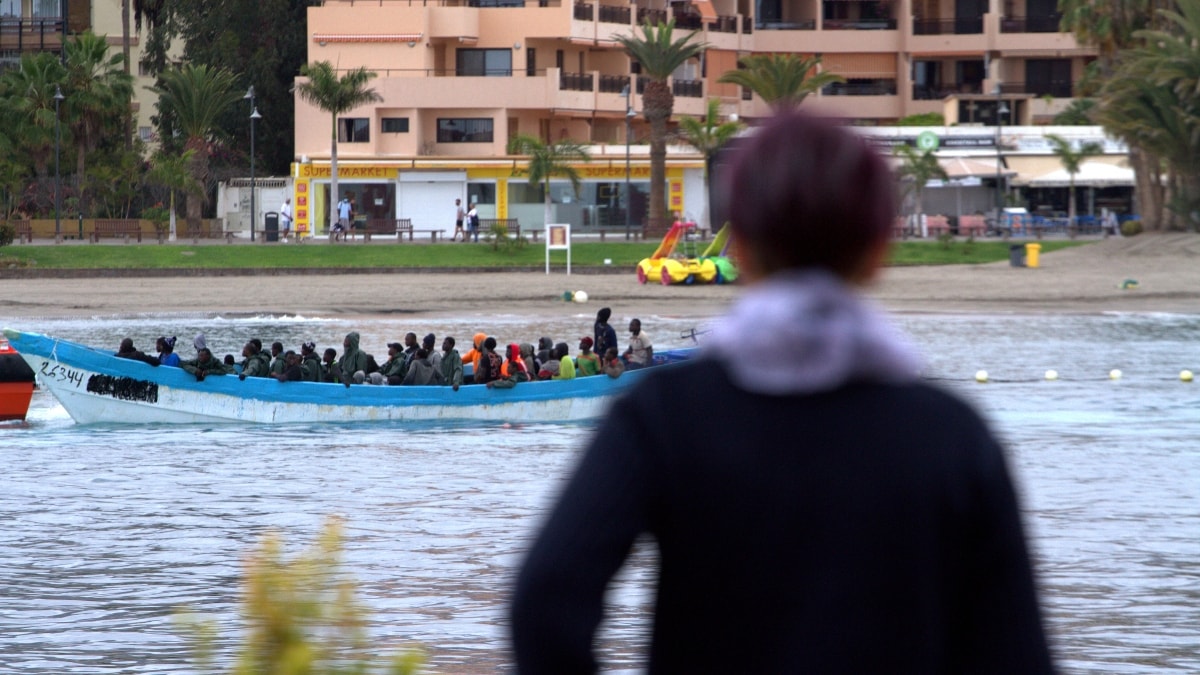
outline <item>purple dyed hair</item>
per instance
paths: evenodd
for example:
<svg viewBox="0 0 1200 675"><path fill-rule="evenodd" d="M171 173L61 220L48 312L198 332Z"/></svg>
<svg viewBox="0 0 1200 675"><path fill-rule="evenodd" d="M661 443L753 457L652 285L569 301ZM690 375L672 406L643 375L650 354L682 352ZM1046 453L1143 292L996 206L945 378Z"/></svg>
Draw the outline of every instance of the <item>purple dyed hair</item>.
<svg viewBox="0 0 1200 675"><path fill-rule="evenodd" d="M766 275L785 269L823 267L847 279L859 272L866 256L888 237L896 205L896 183L885 161L859 137L831 121L796 111L777 115L734 151L721 187L727 196L729 219L747 254Z"/></svg>

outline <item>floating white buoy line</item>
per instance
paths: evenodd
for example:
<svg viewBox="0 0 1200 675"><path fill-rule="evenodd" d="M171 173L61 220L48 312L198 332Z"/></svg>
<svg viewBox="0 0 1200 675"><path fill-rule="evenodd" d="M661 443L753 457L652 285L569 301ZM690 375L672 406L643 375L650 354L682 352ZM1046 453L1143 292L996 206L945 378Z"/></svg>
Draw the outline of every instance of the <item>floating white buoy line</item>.
<svg viewBox="0 0 1200 675"><path fill-rule="evenodd" d="M1050 369L1046 371L1044 376L1046 381L1054 381L1058 379L1058 371Z"/></svg>
<svg viewBox="0 0 1200 675"><path fill-rule="evenodd" d="M1120 380L1123 374L1121 370L1117 369L1112 369L1109 373L1109 378L1112 380Z"/></svg>
<svg viewBox="0 0 1200 675"><path fill-rule="evenodd" d="M1189 383L1193 381L1193 372L1189 370L1185 369L1179 373L1179 379L1183 382Z"/></svg>
<svg viewBox="0 0 1200 675"><path fill-rule="evenodd" d="M986 370L980 370L975 373L975 378L976 382L981 383L986 383L988 380L988 374Z"/></svg>

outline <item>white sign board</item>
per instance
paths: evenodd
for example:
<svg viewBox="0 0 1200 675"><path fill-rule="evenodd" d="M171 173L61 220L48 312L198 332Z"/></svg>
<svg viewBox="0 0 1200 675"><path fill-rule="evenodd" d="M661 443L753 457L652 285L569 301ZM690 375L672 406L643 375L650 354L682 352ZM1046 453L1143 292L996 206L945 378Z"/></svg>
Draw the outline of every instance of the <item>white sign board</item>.
<svg viewBox="0 0 1200 675"><path fill-rule="evenodd" d="M567 274L570 275L571 265L570 224L546 224L545 229L546 249L545 266L546 274L550 274L550 251L555 250L566 250L567 254Z"/></svg>

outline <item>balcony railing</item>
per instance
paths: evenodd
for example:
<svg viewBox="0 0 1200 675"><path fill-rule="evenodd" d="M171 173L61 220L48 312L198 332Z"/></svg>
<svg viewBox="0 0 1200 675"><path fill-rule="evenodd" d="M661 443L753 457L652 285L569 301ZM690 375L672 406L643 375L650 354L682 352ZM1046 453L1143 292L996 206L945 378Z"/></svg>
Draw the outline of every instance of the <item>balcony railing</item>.
<svg viewBox="0 0 1200 675"><path fill-rule="evenodd" d="M982 94L982 86L981 82L969 83L964 83L942 86L935 86L914 84L912 91L912 100L941 100L949 96L957 94Z"/></svg>
<svg viewBox="0 0 1200 675"><path fill-rule="evenodd" d="M1005 17L1001 19L1000 26L1002 33L1055 33L1060 32L1061 14L1055 14L1050 16L1032 17Z"/></svg>
<svg viewBox="0 0 1200 675"><path fill-rule="evenodd" d="M60 17L44 17L42 18L0 18L0 49L17 51L30 50L57 49L62 46L65 24Z"/></svg>
<svg viewBox="0 0 1200 675"><path fill-rule="evenodd" d="M647 8L639 8L637 11L637 21L639 25L644 25L648 23L652 25L659 25L667 22L667 11Z"/></svg>
<svg viewBox="0 0 1200 675"><path fill-rule="evenodd" d="M824 20L821 27L825 30L893 30L897 29L897 23L895 19L871 19L869 20Z"/></svg>
<svg viewBox="0 0 1200 675"><path fill-rule="evenodd" d="M589 3L576 2L573 8L573 15L574 19L584 21L593 21L593 5Z"/></svg>
<svg viewBox="0 0 1200 675"><path fill-rule="evenodd" d="M710 25L710 30L715 32L730 33L737 33L737 16L718 16L716 22Z"/></svg>
<svg viewBox="0 0 1200 675"><path fill-rule="evenodd" d="M701 30L704 24L700 16L692 14L680 13L676 13L674 16L676 27L681 29L692 30Z"/></svg>
<svg viewBox="0 0 1200 675"><path fill-rule="evenodd" d="M1006 82L1001 84L1000 88L1002 93L1009 94L1030 94L1039 97L1048 95L1057 98L1068 98L1073 97L1073 83L1069 80L1049 80L1037 82Z"/></svg>
<svg viewBox="0 0 1200 675"><path fill-rule="evenodd" d="M703 82L699 80L674 80L672 83L672 93L676 96L682 97L699 98L703 96Z"/></svg>
<svg viewBox="0 0 1200 675"><path fill-rule="evenodd" d="M560 76L560 89L574 91L592 91L594 87L594 75L590 73L572 73L562 72Z"/></svg>
<svg viewBox="0 0 1200 675"><path fill-rule="evenodd" d="M624 88L629 85L630 77L626 75L615 75L599 74L599 91L603 93L621 93Z"/></svg>
<svg viewBox="0 0 1200 675"><path fill-rule="evenodd" d="M803 21L785 22L759 22L753 25L756 30L815 30L816 26L815 20L801 20Z"/></svg>
<svg viewBox="0 0 1200 675"><path fill-rule="evenodd" d="M630 22L631 12L629 7L623 6L599 5L599 22L612 23L628 25Z"/></svg>
<svg viewBox="0 0 1200 675"><path fill-rule="evenodd" d="M743 17L742 26L742 34L752 34L753 30L753 23L749 19L749 17Z"/></svg>
<svg viewBox="0 0 1200 675"><path fill-rule="evenodd" d="M962 35L983 33L983 18L930 19L913 19L913 35L944 35L951 34Z"/></svg>
<svg viewBox="0 0 1200 675"><path fill-rule="evenodd" d="M352 6L356 4L368 6L393 6L398 5L428 7L469 7L486 8L505 7L509 8L534 7L562 7L562 0L318 0L312 4L326 6L347 5Z"/></svg>
<svg viewBox="0 0 1200 675"><path fill-rule="evenodd" d="M839 83L833 83L822 88L822 94L828 96L880 96L897 95L896 80L884 79L878 80L855 80Z"/></svg>

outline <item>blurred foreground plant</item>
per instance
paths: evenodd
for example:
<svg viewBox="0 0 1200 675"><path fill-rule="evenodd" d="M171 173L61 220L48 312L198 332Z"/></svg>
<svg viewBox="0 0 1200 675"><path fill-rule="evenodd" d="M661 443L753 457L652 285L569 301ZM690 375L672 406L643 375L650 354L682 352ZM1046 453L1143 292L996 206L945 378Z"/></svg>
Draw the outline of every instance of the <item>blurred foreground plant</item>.
<svg viewBox="0 0 1200 675"><path fill-rule="evenodd" d="M284 558L282 538L278 533L265 535L257 548L250 552L244 564L242 617L247 629L231 671L232 675L366 675L379 672L391 675L415 675L423 660L421 652L413 649L387 658L377 657L366 633L367 612L355 597L355 581L340 569L343 541L341 520L329 518L316 544L290 561ZM178 617L190 638L199 673L218 673L215 644L218 631L217 622L184 612Z"/></svg>

